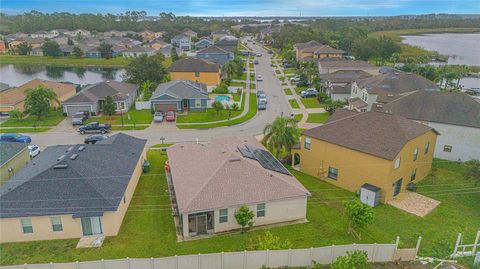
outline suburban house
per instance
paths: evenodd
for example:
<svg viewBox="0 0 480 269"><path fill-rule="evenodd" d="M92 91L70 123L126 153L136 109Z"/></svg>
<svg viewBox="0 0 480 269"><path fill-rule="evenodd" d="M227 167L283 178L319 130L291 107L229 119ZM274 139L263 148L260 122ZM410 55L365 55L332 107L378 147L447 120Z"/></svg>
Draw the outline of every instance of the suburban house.
<svg viewBox="0 0 480 269"><path fill-rule="evenodd" d="M425 177L430 171L438 132L433 128L397 115L373 111L361 113L338 108L325 124L302 132L300 144L292 150L293 160L299 160L299 164L294 163L302 172L322 179L332 184L353 192L359 191L362 185L367 183L380 189L382 202L389 201L404 191L411 182L416 183Z"/></svg>
<svg viewBox="0 0 480 269"><path fill-rule="evenodd" d="M177 112L181 112L193 110L203 110L207 108L208 98L207 86L204 84L187 80L181 79L179 80L175 80L158 85L150 100L152 107L155 111L161 111L165 112L169 110L173 110Z"/></svg>
<svg viewBox="0 0 480 269"><path fill-rule="evenodd" d="M216 31L215 31L211 33L211 36L214 41L218 41L219 40L225 36L231 35L229 34L231 33L227 30L225 29L221 29Z"/></svg>
<svg viewBox="0 0 480 269"><path fill-rule="evenodd" d="M4 41L0 41L0 54L3 54L7 52L7 50L6 43Z"/></svg>
<svg viewBox="0 0 480 269"><path fill-rule="evenodd" d="M304 43L297 43L293 45L293 47L297 60L309 60L313 59L334 58L341 58L347 53L344 51L335 49L327 45L324 45L314 40Z"/></svg>
<svg viewBox="0 0 480 269"><path fill-rule="evenodd" d="M34 48L38 48L42 46L45 40L44 38L40 38L24 37L12 41L8 44L10 49L14 50L18 45L22 43L26 43L32 47L32 49Z"/></svg>
<svg viewBox="0 0 480 269"><path fill-rule="evenodd" d="M168 46L169 44L165 42L162 38L158 38L151 40L148 44L150 47L156 50L159 50Z"/></svg>
<svg viewBox="0 0 480 269"><path fill-rule="evenodd" d="M196 58L185 58L187 59L182 59L175 62L171 65L171 70L170 74L172 80L183 79L199 82L207 85L208 86L215 86L220 84L221 80L221 72L220 65L216 63L209 60Z"/></svg>
<svg viewBox="0 0 480 269"><path fill-rule="evenodd" d="M416 74L396 71L376 75L371 77L352 82L351 93L349 101L349 109L363 112L371 110L373 106L380 107L407 94L420 90L440 91L440 87L433 82Z"/></svg>
<svg viewBox="0 0 480 269"><path fill-rule="evenodd" d="M245 204L255 213L253 226L257 226L284 223L297 223L306 221L307 199L310 193L284 166L253 137L233 137L231 138L213 140L207 145L186 142L173 145L167 149L168 161L166 165L167 178L174 214L178 221L178 227L177 235L186 239L193 238L200 235L224 232L241 228L235 218L235 212Z"/></svg>
<svg viewBox="0 0 480 269"><path fill-rule="evenodd" d="M234 52L225 50L215 45L213 45L198 51L196 57L199 58L206 59L220 64L221 65L234 58Z"/></svg>
<svg viewBox="0 0 480 269"><path fill-rule="evenodd" d="M227 51L234 52L238 47L239 39L233 36L225 36L216 41L214 45L223 49Z"/></svg>
<svg viewBox="0 0 480 269"><path fill-rule="evenodd" d="M28 143L12 142L0 142L0 186L7 182L11 177L19 171L27 164L30 159L28 148L27 149Z"/></svg>
<svg viewBox="0 0 480 269"><path fill-rule="evenodd" d="M187 51L191 50L192 45L191 42L191 37L187 35L183 34L180 34L175 36L171 39L171 43L176 47L181 49L182 50Z"/></svg>
<svg viewBox="0 0 480 269"><path fill-rule="evenodd" d="M156 32L148 30L145 30L139 33L142 37L144 41L152 40L156 38L157 38Z"/></svg>
<svg viewBox="0 0 480 269"><path fill-rule="evenodd" d="M56 94L58 99L61 103L68 99L76 94L76 86L73 84L56 82L38 79L34 79L18 87L11 88L0 92L0 112L8 112L15 109L20 111L24 111L25 100L27 95L26 96L26 91L30 89L34 89L42 85L45 88L50 89ZM60 106L55 102L52 101L51 105L54 107Z"/></svg>
<svg viewBox="0 0 480 269"><path fill-rule="evenodd" d="M126 58L138 57L142 55L151 56L155 54L155 49L150 47L142 46L136 46L122 51L122 56Z"/></svg>
<svg viewBox="0 0 480 269"><path fill-rule="evenodd" d="M321 74L320 76L324 84L324 90L327 95L334 101L338 100L342 100L344 101L349 99L351 94L351 90L352 82L356 80L364 79L373 76L369 73L361 70L341 70L326 74Z"/></svg>
<svg viewBox="0 0 480 269"><path fill-rule="evenodd" d="M95 144L60 145L48 147L0 188L0 243L75 238L87 236L113 236L117 235L141 174L144 161L146 157L144 148L147 141L121 133L119 133Z"/></svg>
<svg viewBox="0 0 480 269"><path fill-rule="evenodd" d="M364 71L371 74L371 75L375 75L379 74L379 67L372 65L367 62L358 60L351 60L343 58L323 58L318 61L318 65L319 73L322 74L334 73L334 72L342 70L359 70Z"/></svg>
<svg viewBox="0 0 480 269"><path fill-rule="evenodd" d="M0 92L10 89L11 87L10 85L2 82L0 82Z"/></svg>
<svg viewBox="0 0 480 269"><path fill-rule="evenodd" d="M32 48L32 49L29 54L32 56L44 56L43 50L42 47L35 47L37 48Z"/></svg>
<svg viewBox="0 0 480 269"><path fill-rule="evenodd" d="M190 29L185 29L187 30L184 30L183 34L191 37L192 38L196 38L198 34L194 31Z"/></svg>
<svg viewBox="0 0 480 269"><path fill-rule="evenodd" d="M53 33L45 31L38 31L36 32L35 32L31 34L30 33L30 37L35 38L54 38L56 36L55 33Z"/></svg>
<svg viewBox="0 0 480 269"><path fill-rule="evenodd" d="M211 39L207 38L203 37L205 38L202 38L198 41L195 43L195 47L197 50L201 50L208 47L213 45L214 43Z"/></svg>
<svg viewBox="0 0 480 269"><path fill-rule="evenodd" d="M100 58L102 57L100 51L96 48L98 47L90 47L85 50L85 57L88 58Z"/></svg>
<svg viewBox="0 0 480 269"><path fill-rule="evenodd" d="M480 159L480 103L470 96L463 93L458 93L434 91L418 91L402 97L385 105L378 109L386 112L396 114L422 123L437 130L441 135L438 137L435 150L435 157L455 161L467 161L473 159Z"/></svg>
<svg viewBox="0 0 480 269"><path fill-rule="evenodd" d="M88 111L93 114L99 114L102 110L103 103L107 96L111 96L116 105L116 113L123 113L128 111L132 105L138 93L138 86L134 84L112 81L104 81L86 87L69 99L63 102L63 111L69 116L71 116L78 112Z"/></svg>

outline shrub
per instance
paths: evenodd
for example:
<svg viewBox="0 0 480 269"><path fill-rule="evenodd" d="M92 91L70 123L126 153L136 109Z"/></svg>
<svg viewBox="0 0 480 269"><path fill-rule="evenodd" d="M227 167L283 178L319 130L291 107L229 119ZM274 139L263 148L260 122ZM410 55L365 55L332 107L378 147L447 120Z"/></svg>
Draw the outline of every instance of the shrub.
<svg viewBox="0 0 480 269"><path fill-rule="evenodd" d="M347 255L345 256L339 256L330 266L331 269L368 269L371 267L369 262L368 261L367 251L356 250L352 252L351 251L347 251Z"/></svg>
<svg viewBox="0 0 480 269"><path fill-rule="evenodd" d="M231 105L231 109L235 111L239 110L239 106L238 103L234 103Z"/></svg>
<svg viewBox="0 0 480 269"><path fill-rule="evenodd" d="M212 92L218 94L224 94L228 93L228 85L227 87L226 83L221 83L220 85L215 88Z"/></svg>
<svg viewBox="0 0 480 269"><path fill-rule="evenodd" d="M255 213L249 209L247 205L243 205L239 210L235 212L235 218L237 222L242 228L242 234L246 229L246 227L250 227L253 226L254 221L253 220Z"/></svg>

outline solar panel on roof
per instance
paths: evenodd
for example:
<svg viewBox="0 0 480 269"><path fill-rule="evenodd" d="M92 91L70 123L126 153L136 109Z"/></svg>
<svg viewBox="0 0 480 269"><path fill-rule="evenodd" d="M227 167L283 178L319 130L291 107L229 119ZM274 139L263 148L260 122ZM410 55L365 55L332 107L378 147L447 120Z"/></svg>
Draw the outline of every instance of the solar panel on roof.
<svg viewBox="0 0 480 269"><path fill-rule="evenodd" d="M256 160L266 169L289 175L290 175L289 171L269 152L265 150L246 146L244 147L238 147L238 149L242 155L244 157Z"/></svg>

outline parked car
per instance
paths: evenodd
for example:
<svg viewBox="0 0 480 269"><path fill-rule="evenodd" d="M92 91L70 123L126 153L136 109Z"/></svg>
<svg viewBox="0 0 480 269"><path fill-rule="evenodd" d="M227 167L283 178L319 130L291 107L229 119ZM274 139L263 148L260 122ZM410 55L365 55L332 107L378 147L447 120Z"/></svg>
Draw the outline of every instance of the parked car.
<svg viewBox="0 0 480 269"><path fill-rule="evenodd" d="M263 81L263 79L262 75L257 75L257 81Z"/></svg>
<svg viewBox="0 0 480 269"><path fill-rule="evenodd" d="M262 95L265 95L265 92L261 90L258 90L257 93L257 99L260 95L264 94Z"/></svg>
<svg viewBox="0 0 480 269"><path fill-rule="evenodd" d="M254 62L254 64L259 64L259 61L255 59Z"/></svg>
<svg viewBox="0 0 480 269"><path fill-rule="evenodd" d="M256 55L257 57L261 57L263 55L261 53L257 53Z"/></svg>
<svg viewBox="0 0 480 269"><path fill-rule="evenodd" d="M162 111L158 111L154 113L154 117L153 118L154 122L163 122L164 118L163 113Z"/></svg>
<svg viewBox="0 0 480 269"><path fill-rule="evenodd" d="M257 97L259 98L257 98L259 103L265 103L266 105L267 101L267 96L264 94L262 94Z"/></svg>
<svg viewBox="0 0 480 269"><path fill-rule="evenodd" d="M83 125L85 121L89 118L89 116L88 112L76 112L72 117L72 125Z"/></svg>
<svg viewBox="0 0 480 269"><path fill-rule="evenodd" d="M100 133L104 134L111 131L111 125L109 124L100 124L97 122L92 122L85 125L80 126L79 128L79 132L80 134L91 133Z"/></svg>
<svg viewBox="0 0 480 269"><path fill-rule="evenodd" d="M26 135L14 133L5 133L0 136L0 141L7 142L16 142L27 143L31 143L31 137Z"/></svg>
<svg viewBox="0 0 480 269"><path fill-rule="evenodd" d="M31 159L32 158L33 158L37 156L40 152L40 150L38 146L36 145L29 145L28 148L29 154Z"/></svg>
<svg viewBox="0 0 480 269"><path fill-rule="evenodd" d="M263 102L259 102L257 107L259 111L260 110L266 110L267 106L267 104Z"/></svg>
<svg viewBox="0 0 480 269"><path fill-rule="evenodd" d="M293 82L298 82L300 79L300 77L298 76L294 76L290 78L290 82L295 83Z"/></svg>
<svg viewBox="0 0 480 269"><path fill-rule="evenodd" d="M108 136L104 135L94 134L96 135L91 135L86 138L85 137L84 143L87 144L95 144L96 142L104 140L108 138Z"/></svg>
<svg viewBox="0 0 480 269"><path fill-rule="evenodd" d="M314 89L313 88L309 88L309 89L302 91L301 92L301 96L302 98L313 97L317 96L318 92Z"/></svg>
<svg viewBox="0 0 480 269"><path fill-rule="evenodd" d="M166 114L166 121L175 121L175 112L172 110L168 110Z"/></svg>

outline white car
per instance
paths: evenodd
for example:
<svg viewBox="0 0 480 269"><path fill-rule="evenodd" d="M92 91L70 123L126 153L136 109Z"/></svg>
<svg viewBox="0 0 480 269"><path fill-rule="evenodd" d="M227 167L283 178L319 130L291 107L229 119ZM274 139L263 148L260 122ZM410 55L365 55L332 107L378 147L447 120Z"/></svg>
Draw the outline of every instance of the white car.
<svg viewBox="0 0 480 269"><path fill-rule="evenodd" d="M262 75L258 75L257 77L257 81L263 81L263 79Z"/></svg>
<svg viewBox="0 0 480 269"><path fill-rule="evenodd" d="M154 117L154 122L163 122L164 119L163 112L159 111L160 112L155 112Z"/></svg>
<svg viewBox="0 0 480 269"><path fill-rule="evenodd" d="M40 152L40 150L38 146L36 145L29 145L28 148L29 154L31 158L33 158L37 156Z"/></svg>

